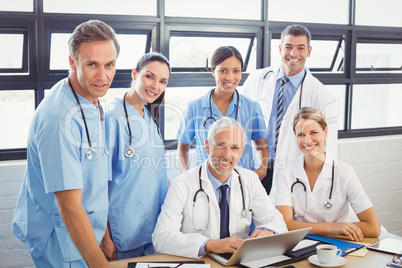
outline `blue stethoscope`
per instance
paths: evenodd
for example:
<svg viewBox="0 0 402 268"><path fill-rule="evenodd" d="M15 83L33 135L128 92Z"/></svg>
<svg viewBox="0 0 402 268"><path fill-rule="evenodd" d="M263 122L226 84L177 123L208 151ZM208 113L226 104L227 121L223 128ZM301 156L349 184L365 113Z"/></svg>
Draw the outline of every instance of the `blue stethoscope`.
<svg viewBox="0 0 402 268"><path fill-rule="evenodd" d="M193 216L192 218L193 222L193 228L198 231L204 231L207 229L209 220L210 210L209 201L209 197L202 187L201 173L202 169L202 164L199 169L198 180L199 178L199 188L195 193L193 199L193 212L192 210ZM195 213L194 213L197 200L197 196L200 194L204 195L208 203L208 209L206 225L205 227L196 227L196 225L194 221L195 217L194 218ZM235 169L234 170L238 175L238 179L239 181L242 198L242 203L243 207L242 210L242 214L244 218L247 218L247 214L253 210L251 208L248 212L245 207L244 191L243 193L242 181L240 173Z"/></svg>
<svg viewBox="0 0 402 268"><path fill-rule="evenodd" d="M205 119L203 126L205 129L208 120L212 120L215 121L217 120L213 117L212 110L212 104L211 106L212 100L212 95L215 89L213 89L210 94L209 99L209 105L210 115L209 117ZM237 122L238 115L239 103L240 97L238 92L236 88L235 91L235 92L237 96L237 101L236 112L235 119Z"/></svg>
<svg viewBox="0 0 402 268"><path fill-rule="evenodd" d="M308 214L306 214L307 206L307 189L304 183L297 178L296 177L296 181L291 185L291 189L292 201L294 204L293 199L294 201L293 192L294 185L301 184L304 190L306 196L305 199L305 205L304 214L302 215L295 214L295 217L302 218ZM332 197L333 188L334 182L334 162L333 160L332 167L332 172L331 187L329 197L324 203L324 208L326 209L330 209L333 207L333 203L331 199Z"/></svg>
<svg viewBox="0 0 402 268"><path fill-rule="evenodd" d="M299 105L299 111L302 107L301 106L302 97L303 87L306 75L307 75L307 71L305 71L301 84L300 89ZM267 75L271 73L273 74L274 72L273 70L269 70L263 77L263 79L265 79Z"/></svg>
<svg viewBox="0 0 402 268"><path fill-rule="evenodd" d="M80 102L78 98L77 94L71 83L69 77L68 79L68 83L73 94L80 109L81 114L83 119L87 138L89 146L89 148L85 155L88 160L93 160L97 159L98 155L97 151L93 148L89 133L89 132L86 120L85 115ZM102 126L104 133L104 138L105 146L103 155L107 155L108 153L106 146L105 128L104 115L103 109L98 99L98 104L99 110Z"/></svg>

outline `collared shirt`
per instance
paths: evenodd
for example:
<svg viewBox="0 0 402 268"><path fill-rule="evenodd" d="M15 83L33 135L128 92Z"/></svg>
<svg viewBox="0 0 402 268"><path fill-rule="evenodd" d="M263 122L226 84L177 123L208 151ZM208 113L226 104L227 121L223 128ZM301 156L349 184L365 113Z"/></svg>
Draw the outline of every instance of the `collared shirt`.
<svg viewBox="0 0 402 268"><path fill-rule="evenodd" d="M343 222L350 221L352 215L349 207L352 207L355 214L359 214L373 206L362 186L353 168L350 166L340 161L335 161L328 153L323 166L312 191L311 189L307 175L304 169L304 154L293 161L290 161L286 169L278 169L277 185L276 206L290 206L294 209L294 213L298 215L305 215L307 216L295 219L305 222ZM329 199L332 182L332 168L334 162L334 176L332 194L332 198L333 205L331 209L324 209L324 202ZM305 186L306 190L299 184L295 184L293 191L293 197L291 189L296 180L297 177Z"/></svg>
<svg viewBox="0 0 402 268"><path fill-rule="evenodd" d="M280 67L278 77L275 88L274 98L273 99L271 115L269 120L268 129L268 134L266 138L270 161L273 161L275 158L275 139L276 135L277 115L277 106L279 91L281 84L282 77L285 75ZM283 113L285 114L297 90L303 82L303 78L305 74L305 69L303 71L295 75L288 77L290 81L286 83L285 86L283 98Z"/></svg>
<svg viewBox="0 0 402 268"><path fill-rule="evenodd" d="M223 185L227 185L228 187L226 198L227 200L229 206L230 204L230 199L231 185L231 181L232 177L230 174L230 177L223 183L221 183L218 179L214 177L208 167L207 171L208 177L211 182L217 199L219 204L221 197L221 192L220 187Z"/></svg>
<svg viewBox="0 0 402 268"><path fill-rule="evenodd" d="M231 185L231 181L232 177L230 174L230 177L223 183L222 183L217 179L213 176L209 169L210 168L207 168L207 172L209 180L210 180L215 193L215 195L218 201L218 204L221 199L221 190L219 189L222 185L226 185L228 186L226 198L227 201L230 208L230 199ZM202 245L200 248L199 253L199 257L206 255L205 246L205 245L209 239L207 239Z"/></svg>

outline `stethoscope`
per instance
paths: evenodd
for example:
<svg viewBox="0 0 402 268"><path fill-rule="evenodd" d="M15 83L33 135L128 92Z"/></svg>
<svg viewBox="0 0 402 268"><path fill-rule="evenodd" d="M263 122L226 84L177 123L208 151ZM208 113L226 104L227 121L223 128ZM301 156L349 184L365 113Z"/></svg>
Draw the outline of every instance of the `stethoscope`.
<svg viewBox="0 0 402 268"><path fill-rule="evenodd" d="M205 129L207 121L210 120L216 121L217 120L213 117L212 110L212 104L211 106L212 100L212 95L215 89L213 89L210 94L209 99L209 105L210 115L209 117L205 119L203 126ZM237 121L239 105L239 101L240 99L239 94L236 88L235 91L235 92L237 96L237 104L236 109L235 120Z"/></svg>
<svg viewBox="0 0 402 268"><path fill-rule="evenodd" d="M124 95L123 100L123 104L126 120L129 133L129 144L127 148L125 150L125 156L129 158L133 157L135 151L132 147L132 135L129 121L128 114L127 110L126 103L125 99L128 92L127 91Z"/></svg>
<svg viewBox="0 0 402 268"><path fill-rule="evenodd" d="M132 158L135 153L134 147L133 149L132 146L132 134L129 121L125 98L126 99L128 92L126 92L123 97L123 104L126 120L129 133L129 144L127 148L125 150L125 156L129 158ZM154 119L158 132L158 133L162 140L162 138L158 125L158 124L155 119Z"/></svg>
<svg viewBox="0 0 402 268"><path fill-rule="evenodd" d="M207 229L209 221L210 210L209 201L209 197L202 187L202 183L201 176L202 166L200 166L199 171L198 177L199 179L199 188L195 193L193 199L193 217L192 217L194 229L198 231L204 231ZM206 225L205 227L196 227L196 225L194 221L195 217L194 218L195 212L194 214L198 194L202 194L206 197L208 204L208 211ZM242 214L244 218L247 218L248 214L248 212L252 212L252 208L248 211L246 210L245 205L244 193L243 190L241 177L239 173L235 168L234 170L238 175L238 179L239 181L242 198L242 203L243 207L242 210Z"/></svg>
<svg viewBox="0 0 402 268"><path fill-rule="evenodd" d="M307 71L305 71L301 84L300 89L299 105L299 111L302 107L301 106L302 96L304 81L307 74ZM268 74L272 73L272 74L274 73L273 70L269 70L263 77L264 80Z"/></svg>
<svg viewBox="0 0 402 268"><path fill-rule="evenodd" d="M69 77L68 79L68 83L73 94L80 109L81 113L83 119L86 132L87 140L88 140L89 148L85 155L88 160L93 160L97 159L98 155L97 151L93 148L92 143L90 139L89 131L87 125L86 119L80 102L77 94L71 83ZM103 109L98 99L98 104L101 120L102 126L104 133L104 140L105 144L104 151L103 155L107 155L108 153L106 146L105 127L104 118L104 114Z"/></svg>
<svg viewBox="0 0 402 268"><path fill-rule="evenodd" d="M330 192L329 197L324 203L324 208L326 209L330 209L333 207L332 196L334 181L334 162L333 160L332 167L332 175ZM292 184L291 189L292 200L294 200L293 195L293 189L295 185L300 184L301 184L306 194L305 201L305 211L303 215L301 215L295 214L295 217L302 218L308 214L306 214L307 206L307 191L305 184L297 178L296 177L296 181Z"/></svg>

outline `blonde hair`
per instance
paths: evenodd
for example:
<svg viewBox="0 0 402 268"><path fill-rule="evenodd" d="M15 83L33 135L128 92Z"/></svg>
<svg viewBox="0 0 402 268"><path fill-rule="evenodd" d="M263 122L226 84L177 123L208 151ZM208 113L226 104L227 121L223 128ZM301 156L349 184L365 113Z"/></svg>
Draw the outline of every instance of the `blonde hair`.
<svg viewBox="0 0 402 268"><path fill-rule="evenodd" d="M317 109L310 107L305 107L301 108L294 118L293 123L293 130L295 134L295 127L300 120L303 119L305 120L310 119L316 121L323 129L323 130L327 127L327 123L325 118L323 114Z"/></svg>

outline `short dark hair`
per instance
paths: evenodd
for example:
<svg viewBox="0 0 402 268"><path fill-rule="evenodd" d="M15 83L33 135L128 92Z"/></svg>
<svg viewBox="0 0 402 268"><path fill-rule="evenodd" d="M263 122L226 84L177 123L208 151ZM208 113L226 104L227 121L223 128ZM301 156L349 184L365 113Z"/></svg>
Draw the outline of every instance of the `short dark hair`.
<svg viewBox="0 0 402 268"><path fill-rule="evenodd" d="M77 59L77 52L79 48L82 43L100 41L106 41L110 40L113 41L116 48L117 56L119 55L120 50L120 46L117 40L115 32L110 26L103 22L98 20L91 20L84 22L77 26L70 37L68 42L69 52L70 56L75 60Z"/></svg>
<svg viewBox="0 0 402 268"><path fill-rule="evenodd" d="M301 25L297 25L291 25L287 27L282 31L281 38L281 44L283 44L285 36L289 35L298 36L306 36L307 40L307 44L309 48L310 47L311 35L308 29L305 27Z"/></svg>
<svg viewBox="0 0 402 268"><path fill-rule="evenodd" d="M215 50L215 51L212 56L211 61L211 70L213 71L216 67L218 65L222 62L231 57L234 56L240 60L241 64L241 68L243 71L243 60L241 54L235 47L231 46L222 46Z"/></svg>

